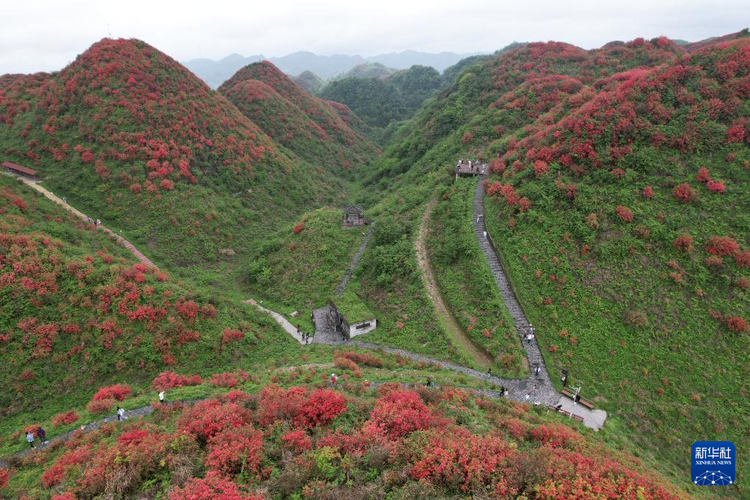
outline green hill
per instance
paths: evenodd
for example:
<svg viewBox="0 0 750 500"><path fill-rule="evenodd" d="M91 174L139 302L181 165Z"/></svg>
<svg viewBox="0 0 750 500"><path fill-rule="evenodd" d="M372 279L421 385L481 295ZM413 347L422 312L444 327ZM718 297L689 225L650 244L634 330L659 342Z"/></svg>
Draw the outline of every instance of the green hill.
<svg viewBox="0 0 750 500"><path fill-rule="evenodd" d="M309 165L269 138L259 127L241 114L228 100L208 87L172 59L139 40L104 40L94 45L58 74L2 78L3 97L0 104L4 125L0 130L4 158L36 169L52 190L112 227L123 230L158 261L173 264L215 263L223 258L219 250L228 249L240 253L259 230L273 226L277 221L289 220L309 208L338 199L340 165L332 164Z"/></svg>
<svg viewBox="0 0 750 500"><path fill-rule="evenodd" d="M372 190L373 213L399 214L413 228L422 205L436 187L452 182L452 165L458 157L488 160L493 171L487 185L487 224L502 253L521 302L535 327L552 374L566 368L586 395L609 412L613 439L632 440L646 457L657 458L685 473L685 454L695 439L727 439L747 448L748 414L742 410L746 396L748 283L748 170L750 155L747 138L748 95L743 82L747 81L748 42L742 39L720 42L691 54L664 38L612 44L589 52L561 43L532 43L467 69L447 92L398 132L364 184ZM373 297L381 285L365 276L363 283Z"/></svg>
<svg viewBox="0 0 750 500"><path fill-rule="evenodd" d="M298 87L293 81L269 62L254 63L242 69L218 89L244 114L259 125L272 139L293 151L297 157L304 159L317 168L351 176L353 170L365 170L375 153L375 148L362 136L351 129L338 112L322 99L312 96Z"/></svg>

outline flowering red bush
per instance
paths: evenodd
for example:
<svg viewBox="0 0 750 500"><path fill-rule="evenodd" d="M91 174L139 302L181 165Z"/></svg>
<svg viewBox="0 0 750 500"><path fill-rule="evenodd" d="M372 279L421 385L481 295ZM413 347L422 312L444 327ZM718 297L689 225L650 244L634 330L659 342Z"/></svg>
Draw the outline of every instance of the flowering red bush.
<svg viewBox="0 0 750 500"><path fill-rule="evenodd" d="M523 212L527 211L531 208L532 204L532 203L527 197L523 197L518 200L518 204L521 212Z"/></svg>
<svg viewBox="0 0 750 500"><path fill-rule="evenodd" d="M214 436L229 429L247 426L252 420L252 413L234 403L222 403L216 400L207 400L199 403L185 413L178 423L178 430L194 435L201 442L205 442Z"/></svg>
<svg viewBox="0 0 750 500"><path fill-rule="evenodd" d="M130 395L131 391L128 385L124 384L118 384L102 388L93 396L92 400L96 401L112 399L113 400L122 401Z"/></svg>
<svg viewBox="0 0 750 500"><path fill-rule="evenodd" d="M264 500L261 495L246 494L241 492L237 484L227 479L223 478L220 474L209 472L205 478L191 478L183 488L178 487L171 490L169 494L169 500Z"/></svg>
<svg viewBox="0 0 750 500"><path fill-rule="evenodd" d="M735 252L735 261L737 266L741 268L750 268L750 251L745 250Z"/></svg>
<svg viewBox="0 0 750 500"><path fill-rule="evenodd" d="M8 484L10 476L9 472L4 469L0 469L0 490L3 488Z"/></svg>
<svg viewBox="0 0 750 500"><path fill-rule="evenodd" d="M437 422L437 418L431 409L427 408L418 394L412 391L400 390L394 390L378 400L368 422L365 427L366 431L393 439L399 439L414 431L430 428Z"/></svg>
<svg viewBox="0 0 750 500"><path fill-rule="evenodd" d="M704 183L706 183L712 180L708 169L704 167L700 167L699 171L695 179L699 182Z"/></svg>
<svg viewBox="0 0 750 500"><path fill-rule="evenodd" d="M682 202L687 203L691 201L695 198L695 192L692 188L688 183L683 183L676 186L673 191L673 196L678 200Z"/></svg>
<svg viewBox="0 0 750 500"><path fill-rule="evenodd" d="M344 396L340 393L336 391L325 389L317 389L310 394L305 402L301 413L296 420L297 423L308 428L321 425L325 425L329 423L339 415L347 410Z"/></svg>
<svg viewBox="0 0 750 500"><path fill-rule="evenodd" d="M736 316L728 318L727 323L727 327L732 331L736 333L742 333L747 332L750 328L747 322L741 317Z"/></svg>
<svg viewBox="0 0 750 500"><path fill-rule="evenodd" d="M473 489L477 491L494 483L496 473L504 467L518 452L501 438L491 436L479 437L456 430L456 432L435 436L425 448L420 460L413 465L410 472L412 478L418 480L426 480L434 484L449 488L458 485L463 492Z"/></svg>
<svg viewBox="0 0 750 500"><path fill-rule="evenodd" d="M70 411L56 415L52 420L53 427L57 427L70 424L76 421L80 418L79 414L74 410L70 410Z"/></svg>
<svg viewBox="0 0 750 500"><path fill-rule="evenodd" d="M43 486L49 488L62 482L65 478L67 471L73 466L80 465L88 462L92 456L92 449L91 445L79 447L65 453L48 469L43 473L41 481Z"/></svg>
<svg viewBox="0 0 750 500"><path fill-rule="evenodd" d="M634 218L633 212L629 210L629 209L621 205L616 207L616 214L623 222L628 223L633 222Z"/></svg>
<svg viewBox="0 0 750 500"><path fill-rule="evenodd" d="M252 476L259 477L261 473L261 464L263 440L263 434L249 426L232 428L217 434L210 438L208 444L208 454L204 462L209 469L223 475L232 476L244 472Z"/></svg>
<svg viewBox="0 0 750 500"><path fill-rule="evenodd" d="M723 193L725 192L725 186L723 182L724 181L714 181L712 180L707 182L707 186L710 192Z"/></svg>
<svg viewBox="0 0 750 500"><path fill-rule="evenodd" d="M714 255L725 256L736 254L739 250L739 245L736 241L729 237L712 236L708 241L705 248L707 252Z"/></svg>
<svg viewBox="0 0 750 500"><path fill-rule="evenodd" d="M537 160L534 164L534 169L535 175L536 177L540 177L548 173L549 173L549 167L547 163L543 161L539 160Z"/></svg>
<svg viewBox="0 0 750 500"><path fill-rule="evenodd" d="M312 442L310 437L302 430L296 430L288 433L283 436L282 441L293 450L300 452L307 451L312 448Z"/></svg>
<svg viewBox="0 0 750 500"><path fill-rule="evenodd" d="M293 227L293 233L296 234L297 234L301 233L304 229L304 224L300 222Z"/></svg>
<svg viewBox="0 0 750 500"><path fill-rule="evenodd" d="M152 382L152 388L159 390L164 390L178 387L200 385L202 381L201 377L197 374L190 376L182 375L169 371L163 371Z"/></svg>
<svg viewBox="0 0 750 500"><path fill-rule="evenodd" d="M673 243L676 248L681 251L688 253L693 250L693 240L691 236L687 234L685 234L676 238Z"/></svg>
<svg viewBox="0 0 750 500"><path fill-rule="evenodd" d="M100 414L107 413L111 412L115 404L115 399L105 399L103 400L98 400L92 401L86 406L87 412L94 414Z"/></svg>
<svg viewBox="0 0 750 500"><path fill-rule="evenodd" d="M244 337L244 332L234 329L225 329L222 333L222 344L226 344L230 343L234 341L241 341Z"/></svg>
<svg viewBox="0 0 750 500"><path fill-rule="evenodd" d="M221 373L213 374L210 380L211 384L218 387L229 388L234 388L239 384L239 380L236 374L231 372L225 372Z"/></svg>
<svg viewBox="0 0 750 500"><path fill-rule="evenodd" d="M372 367L382 367L383 363L381 359L374 355L367 353L359 353L352 351L346 351L342 353L342 356L355 362L360 365Z"/></svg>
<svg viewBox="0 0 750 500"><path fill-rule="evenodd" d="M557 447L565 447L580 442L582 439L580 435L570 428L562 424L543 424L531 430L531 435L534 440L539 441L546 445Z"/></svg>
<svg viewBox="0 0 750 500"><path fill-rule="evenodd" d="M163 179L160 184L160 188L163 190L168 191L172 190L174 188L174 184L171 180L167 179Z"/></svg>
<svg viewBox="0 0 750 500"><path fill-rule="evenodd" d="M646 186L643 191L643 196L647 199L652 199L654 195L653 188L650 186Z"/></svg>

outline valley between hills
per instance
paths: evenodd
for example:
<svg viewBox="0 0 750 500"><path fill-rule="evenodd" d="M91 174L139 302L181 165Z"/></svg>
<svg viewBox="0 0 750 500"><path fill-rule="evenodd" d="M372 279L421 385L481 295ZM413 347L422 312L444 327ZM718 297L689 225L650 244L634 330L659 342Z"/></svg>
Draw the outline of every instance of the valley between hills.
<svg viewBox="0 0 750 500"><path fill-rule="evenodd" d="M666 38L613 42L589 51L561 42L515 44L492 55L472 57L440 73L416 66L385 78L348 78L321 90L304 89L268 61L251 63L213 90L174 59L139 39L102 39L59 72L0 76L0 147L5 175L0 175L0 444L0 497L68 500L78 498L626 498L747 497L742 481L719 490L692 485L689 470L691 444L699 439L734 442L739 479L750 473L749 349L750 319L750 40L747 30L702 42L680 45ZM362 213L366 226L345 218Z"/></svg>

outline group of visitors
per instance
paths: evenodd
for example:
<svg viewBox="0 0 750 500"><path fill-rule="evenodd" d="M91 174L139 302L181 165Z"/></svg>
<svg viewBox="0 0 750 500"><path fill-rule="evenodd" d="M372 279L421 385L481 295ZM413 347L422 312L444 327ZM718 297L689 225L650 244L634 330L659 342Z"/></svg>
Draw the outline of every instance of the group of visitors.
<svg viewBox="0 0 750 500"><path fill-rule="evenodd" d="M312 338L312 334L302 332L299 324L297 324L296 334L297 332L297 334L305 345L309 344L310 339Z"/></svg>
<svg viewBox="0 0 750 500"><path fill-rule="evenodd" d="M462 166L466 164L468 164L469 167L471 172L472 172L476 171L475 170L480 173L481 163L482 162L469 160L465 161L464 159L461 159L457 162L456 167L456 171L459 171Z"/></svg>
<svg viewBox="0 0 750 500"><path fill-rule="evenodd" d="M528 344L532 343L535 337L535 330L532 324L529 324L529 327L524 330L523 330L522 334L525 338Z"/></svg>
<svg viewBox="0 0 750 500"><path fill-rule="evenodd" d="M36 437L38 437L42 445L46 444L48 442L46 439L46 431L40 426L34 431L26 431L26 439L30 446L30 448L35 448L34 442Z"/></svg>

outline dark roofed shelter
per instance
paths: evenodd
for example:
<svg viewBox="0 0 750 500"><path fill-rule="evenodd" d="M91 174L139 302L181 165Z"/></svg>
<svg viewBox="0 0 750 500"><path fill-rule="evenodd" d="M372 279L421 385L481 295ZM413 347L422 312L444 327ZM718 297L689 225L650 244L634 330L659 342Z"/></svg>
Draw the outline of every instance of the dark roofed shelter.
<svg viewBox="0 0 750 500"><path fill-rule="evenodd" d="M358 206L348 206L343 210L342 227L349 227L363 225L367 224L362 208Z"/></svg>
<svg viewBox="0 0 750 500"><path fill-rule="evenodd" d="M3 167L10 172L15 174L19 174L36 180L37 171L26 167L24 167L8 161L2 163L2 167Z"/></svg>
<svg viewBox="0 0 750 500"><path fill-rule="evenodd" d="M460 160L456 165L455 169L456 173L456 179L460 176L469 175L467 176L484 175L486 172L486 165L485 165L478 161L475 162L467 160Z"/></svg>

